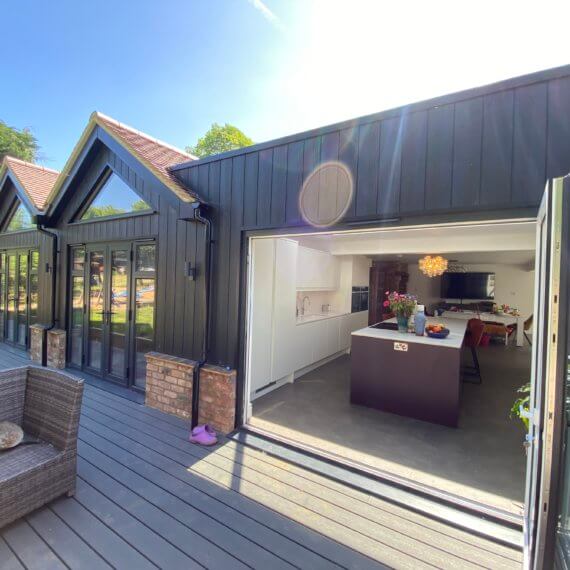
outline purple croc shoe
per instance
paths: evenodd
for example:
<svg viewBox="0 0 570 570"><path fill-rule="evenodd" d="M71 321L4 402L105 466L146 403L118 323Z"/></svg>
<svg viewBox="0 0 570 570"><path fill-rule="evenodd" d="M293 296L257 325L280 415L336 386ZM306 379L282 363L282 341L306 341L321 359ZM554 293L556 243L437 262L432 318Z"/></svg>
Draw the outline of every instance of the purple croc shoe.
<svg viewBox="0 0 570 570"><path fill-rule="evenodd" d="M193 443L205 446L211 446L216 444L218 440L217 439L215 430L207 424L193 428L189 440Z"/></svg>

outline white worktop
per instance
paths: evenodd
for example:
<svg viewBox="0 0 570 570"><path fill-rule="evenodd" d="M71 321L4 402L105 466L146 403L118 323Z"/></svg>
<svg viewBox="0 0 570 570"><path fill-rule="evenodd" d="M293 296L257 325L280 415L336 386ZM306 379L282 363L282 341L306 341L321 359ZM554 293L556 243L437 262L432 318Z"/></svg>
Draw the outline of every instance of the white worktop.
<svg viewBox="0 0 570 570"><path fill-rule="evenodd" d="M349 313L335 312L329 311L331 312L303 315L299 315L296 320L296 325L300 325L305 324L312 322L324 320L332 318L344 316Z"/></svg>
<svg viewBox="0 0 570 570"><path fill-rule="evenodd" d="M352 332L352 336L362 336L384 340L423 344L451 348L457 349L461 348L465 334L467 325L467 321L458 319L439 317L428 317L426 324L441 324L450 330L450 334L444 339L431 338L426 335L420 336L408 333L402 333L395 330L366 327ZM396 317L383 322L390 323L396 323Z"/></svg>

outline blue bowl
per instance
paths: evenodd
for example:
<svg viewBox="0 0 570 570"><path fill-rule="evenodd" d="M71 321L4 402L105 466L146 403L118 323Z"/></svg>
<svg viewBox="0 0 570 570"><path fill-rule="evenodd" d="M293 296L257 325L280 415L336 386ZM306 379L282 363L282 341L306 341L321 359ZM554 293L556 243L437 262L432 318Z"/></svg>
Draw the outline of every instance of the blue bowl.
<svg viewBox="0 0 570 570"><path fill-rule="evenodd" d="M426 334L431 338L442 339L446 338L449 334L450 333L449 329L443 329L442 331L438 332L434 332L428 331L426 328Z"/></svg>

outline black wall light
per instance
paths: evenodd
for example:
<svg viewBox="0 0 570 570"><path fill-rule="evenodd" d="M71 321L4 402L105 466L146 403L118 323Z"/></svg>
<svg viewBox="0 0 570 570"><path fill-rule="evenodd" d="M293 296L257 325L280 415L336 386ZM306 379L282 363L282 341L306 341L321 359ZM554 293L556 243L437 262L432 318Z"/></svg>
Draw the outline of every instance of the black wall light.
<svg viewBox="0 0 570 570"><path fill-rule="evenodd" d="M186 262L185 273L189 280L194 281L196 278L196 267L192 266L192 262Z"/></svg>

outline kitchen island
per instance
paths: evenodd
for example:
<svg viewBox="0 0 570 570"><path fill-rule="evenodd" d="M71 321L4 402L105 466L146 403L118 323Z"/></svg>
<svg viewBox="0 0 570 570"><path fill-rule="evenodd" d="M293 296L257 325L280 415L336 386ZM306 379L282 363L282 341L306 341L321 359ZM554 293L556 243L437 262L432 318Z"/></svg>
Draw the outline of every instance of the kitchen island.
<svg viewBox="0 0 570 570"><path fill-rule="evenodd" d="M352 332L351 367L351 403L447 426L456 427L458 422L461 390L460 355L468 321L442 318L428 318L427 323L441 323L451 331L446 339L434 339L429 337L403 333L375 325ZM395 318L384 322L382 326L393 326Z"/></svg>

